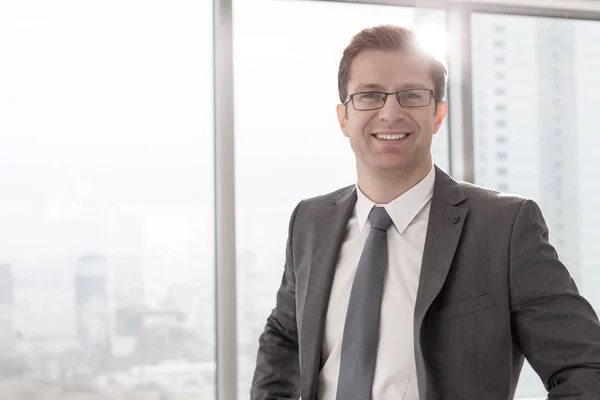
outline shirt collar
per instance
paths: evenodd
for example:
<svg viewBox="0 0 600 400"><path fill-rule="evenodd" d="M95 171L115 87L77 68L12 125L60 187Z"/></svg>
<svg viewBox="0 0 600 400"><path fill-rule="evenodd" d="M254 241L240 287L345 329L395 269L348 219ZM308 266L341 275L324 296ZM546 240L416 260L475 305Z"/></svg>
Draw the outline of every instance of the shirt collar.
<svg viewBox="0 0 600 400"><path fill-rule="evenodd" d="M433 166L426 177L406 192L385 205L377 204L370 200L360 189L356 184L357 195L356 212L359 228L362 231L367 225L369 213L374 206L383 206L390 216L398 232L402 234L417 215L429 201L432 198L435 180L435 169Z"/></svg>

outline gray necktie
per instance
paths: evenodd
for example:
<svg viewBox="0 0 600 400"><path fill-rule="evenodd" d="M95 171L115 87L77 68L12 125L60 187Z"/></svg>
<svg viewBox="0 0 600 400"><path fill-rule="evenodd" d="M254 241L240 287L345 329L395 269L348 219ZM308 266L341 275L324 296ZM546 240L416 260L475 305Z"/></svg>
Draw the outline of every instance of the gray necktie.
<svg viewBox="0 0 600 400"><path fill-rule="evenodd" d="M336 400L370 400L371 396L374 371L378 345L380 308L387 262L387 230L393 221L383 207L374 207L371 211L369 217L371 228L359 262L352 286L344 328L341 355L341 361L338 382Z"/></svg>

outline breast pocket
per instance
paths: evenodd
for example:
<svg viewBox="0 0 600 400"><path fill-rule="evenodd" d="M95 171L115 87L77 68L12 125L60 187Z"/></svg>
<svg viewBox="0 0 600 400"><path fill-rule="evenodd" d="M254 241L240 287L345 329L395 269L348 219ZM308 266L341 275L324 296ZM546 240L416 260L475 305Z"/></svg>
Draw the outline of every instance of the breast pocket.
<svg viewBox="0 0 600 400"><path fill-rule="evenodd" d="M490 293L473 298L460 303L449 305L436 312L432 317L432 321L434 324L438 324L467 315L475 313L492 307L495 305L494 294Z"/></svg>

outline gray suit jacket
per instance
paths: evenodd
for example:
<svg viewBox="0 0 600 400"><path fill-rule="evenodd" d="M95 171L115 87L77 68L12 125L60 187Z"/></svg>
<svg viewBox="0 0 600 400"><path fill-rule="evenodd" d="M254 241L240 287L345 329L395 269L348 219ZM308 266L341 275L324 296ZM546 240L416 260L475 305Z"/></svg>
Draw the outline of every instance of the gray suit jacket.
<svg viewBox="0 0 600 400"><path fill-rule="evenodd" d="M600 323L591 305L579 295L575 284L548 240L548 231L540 209L533 201L457 182L436 167L436 178L414 315L414 348L420 400L504 400L513 398L525 356L547 387L550 399L600 399ZM251 400L315 399L318 374L322 364L321 351L328 300L340 249L357 196L353 185L332 193L300 202L294 210L290 221L285 266L276 304L260 337L257 361L251 392Z"/></svg>

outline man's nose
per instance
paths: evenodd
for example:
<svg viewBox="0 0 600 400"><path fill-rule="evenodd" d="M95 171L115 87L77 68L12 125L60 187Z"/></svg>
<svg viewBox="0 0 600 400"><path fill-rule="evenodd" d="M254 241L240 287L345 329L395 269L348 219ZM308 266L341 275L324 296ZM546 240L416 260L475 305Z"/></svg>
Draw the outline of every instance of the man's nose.
<svg viewBox="0 0 600 400"><path fill-rule="evenodd" d="M383 107L379 109L378 116L381 120L384 120L390 122L405 118L406 111L405 108L400 105L395 94L390 94L392 95L388 95L385 103Z"/></svg>

